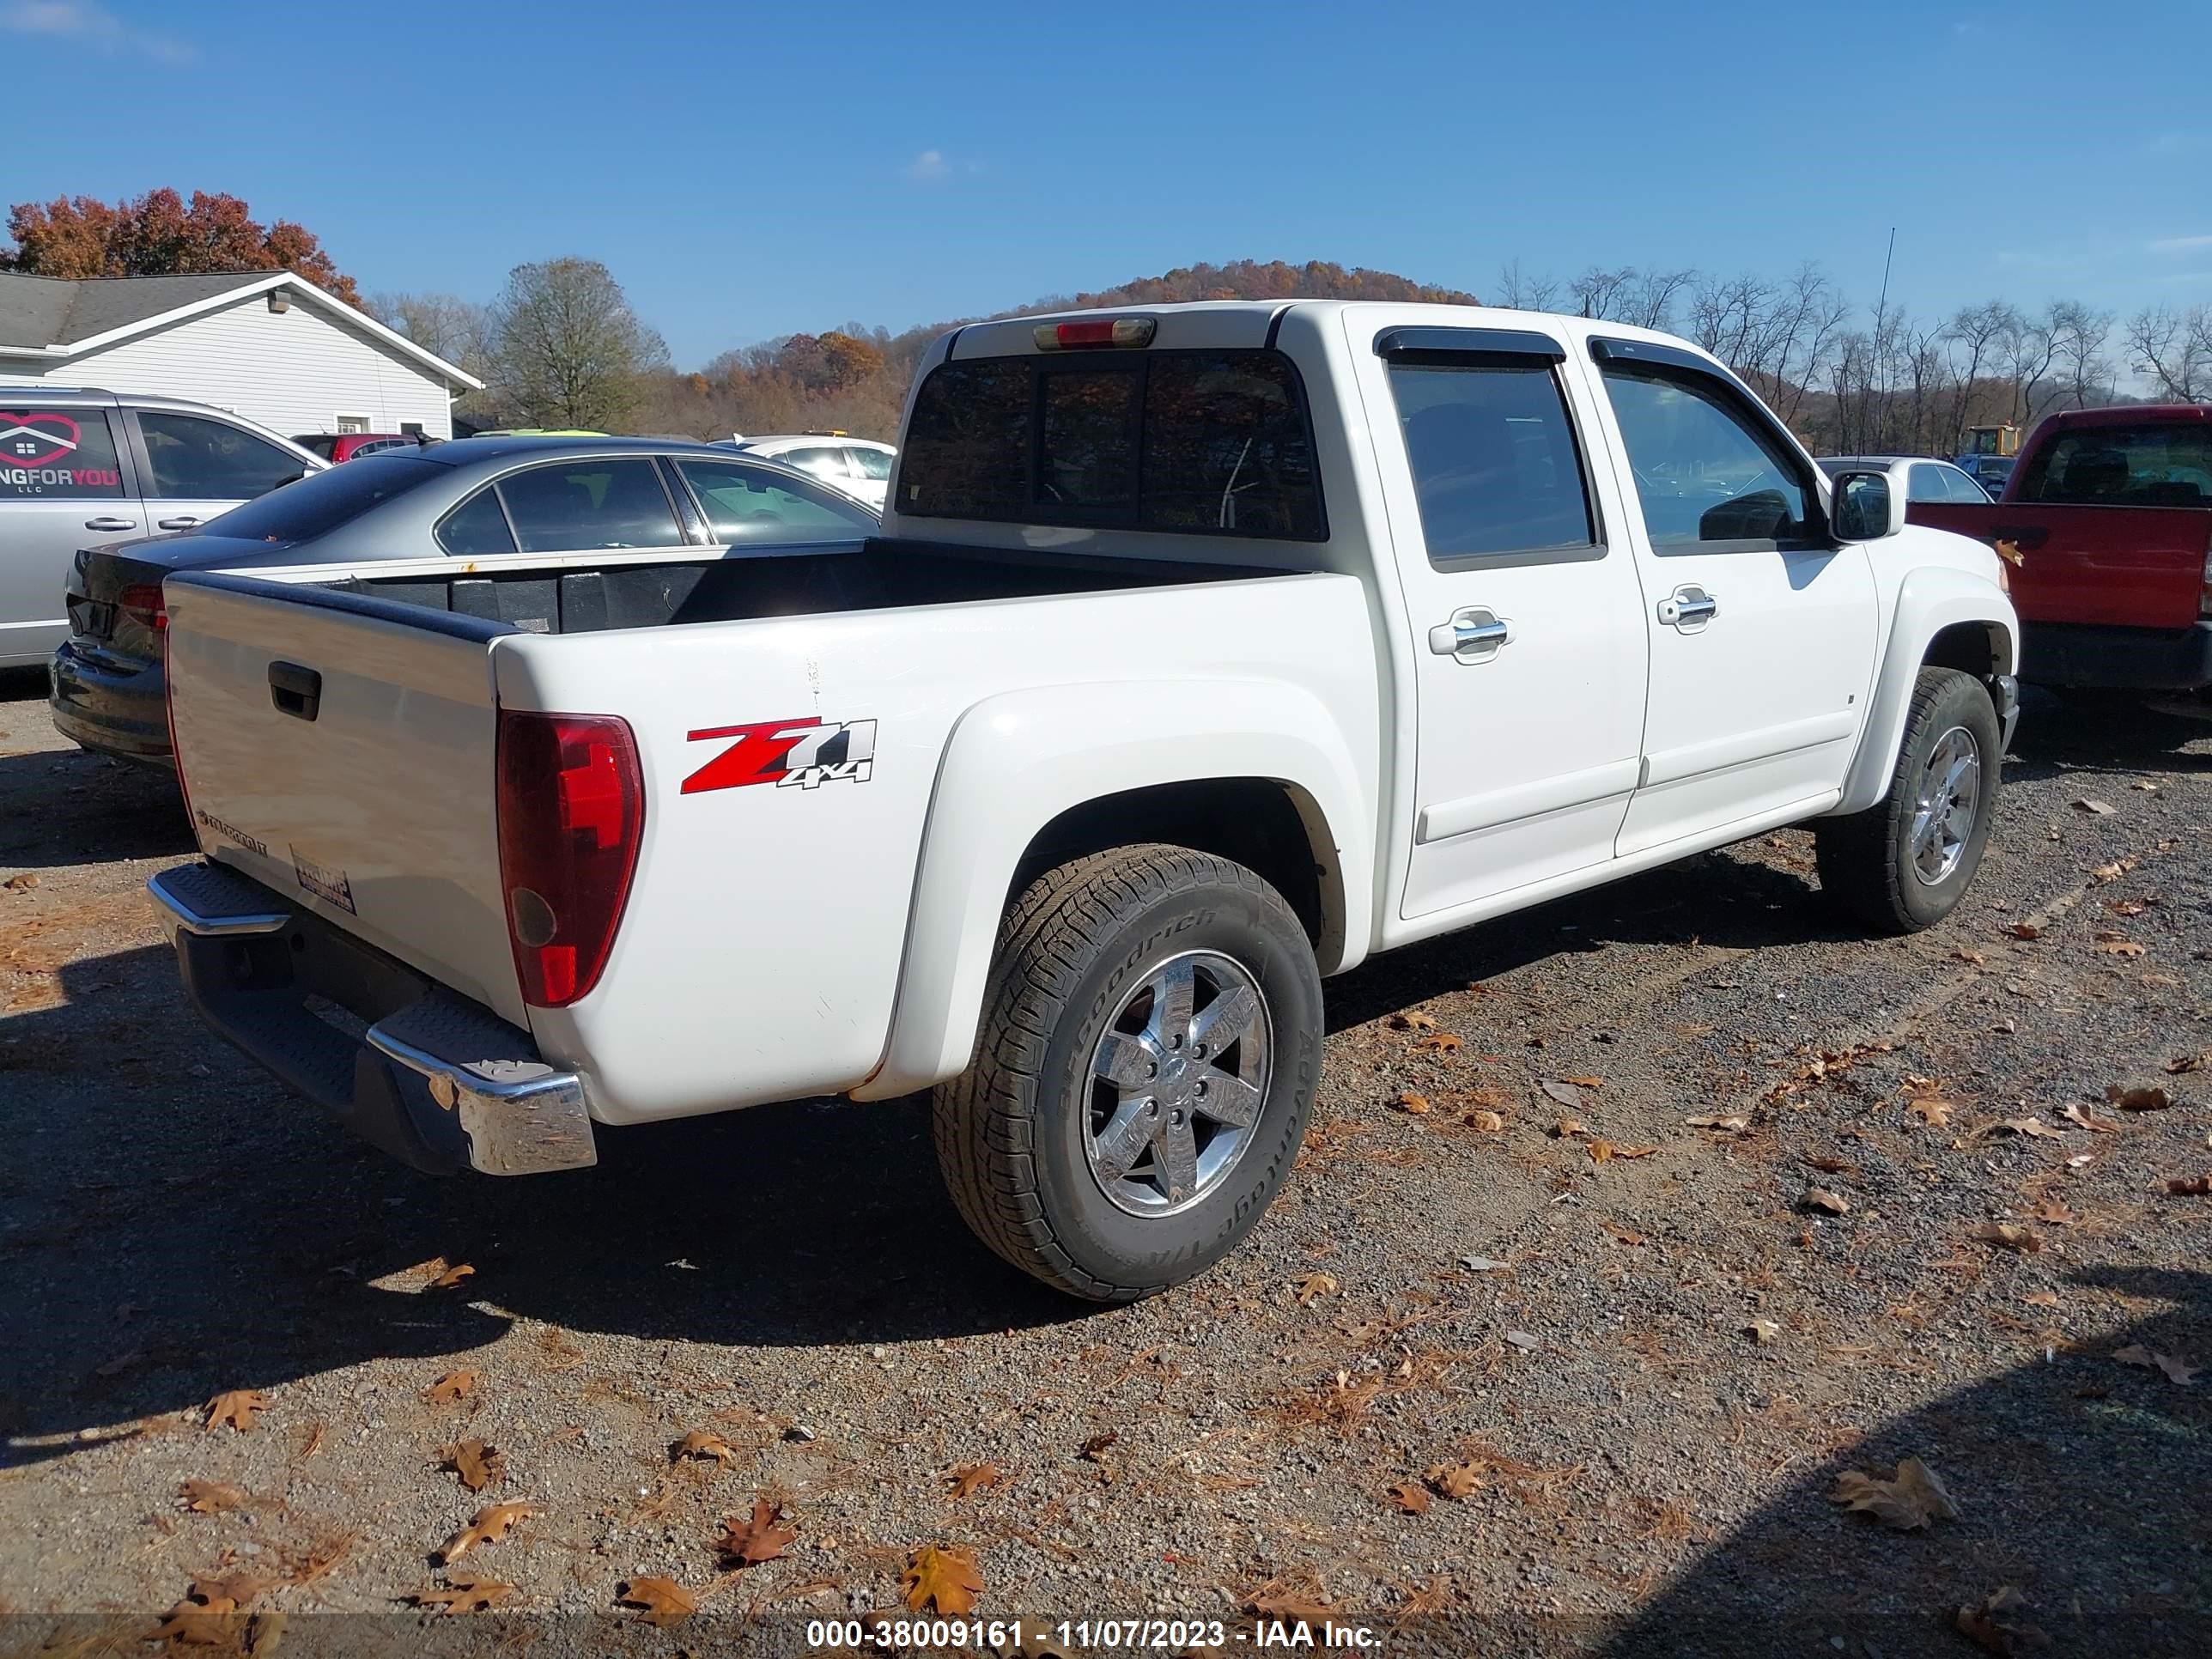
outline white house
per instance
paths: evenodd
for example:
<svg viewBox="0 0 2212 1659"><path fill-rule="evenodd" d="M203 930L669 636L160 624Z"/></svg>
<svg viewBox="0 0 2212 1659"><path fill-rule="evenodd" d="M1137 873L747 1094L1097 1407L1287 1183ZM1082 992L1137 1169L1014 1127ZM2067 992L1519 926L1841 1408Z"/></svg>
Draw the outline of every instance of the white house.
<svg viewBox="0 0 2212 1659"><path fill-rule="evenodd" d="M31 382L183 397L231 410L285 434L360 431L452 436L451 402L482 382L290 271L65 280L0 271L0 386Z"/></svg>

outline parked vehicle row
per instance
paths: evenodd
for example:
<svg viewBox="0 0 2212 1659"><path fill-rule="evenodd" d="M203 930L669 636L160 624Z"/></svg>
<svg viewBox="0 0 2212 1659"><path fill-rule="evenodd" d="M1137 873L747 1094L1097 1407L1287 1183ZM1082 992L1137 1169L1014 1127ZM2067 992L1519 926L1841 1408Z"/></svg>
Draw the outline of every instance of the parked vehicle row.
<svg viewBox="0 0 2212 1659"><path fill-rule="evenodd" d="M181 570L298 570L315 583L349 584L359 573L397 562L431 560L439 568L424 580L386 589L386 596L526 624L550 612L551 592L495 579L515 559L632 550L698 557L703 550L761 552L771 545L855 544L877 527L866 508L794 470L708 446L635 440L482 437L389 451L332 468L242 507L188 534L87 550L77 556L65 581L69 635L51 659L51 708L57 728L87 749L163 763L170 757L161 667L165 579Z"/></svg>
<svg viewBox="0 0 2212 1659"><path fill-rule="evenodd" d="M939 342L921 364L880 534L742 558L623 533L615 552L524 542L508 453L495 490L452 479L433 525L479 509L496 548L386 562L171 573L163 583L170 718L201 861L159 876L188 996L214 1028L376 1143L421 1168L520 1174L591 1164L599 1128L828 1092L878 1101L932 1087L939 1165L969 1225L1006 1260L1073 1295L1123 1301L1183 1280L1234 1248L1281 1187L1305 1131L1322 1049L1321 980L1385 951L1788 823L1814 824L1823 889L1881 932L1927 927L1955 906L1981 860L2015 702L2019 623L1989 547L1912 523L1887 466L1821 471L1753 393L1710 356L1668 337L1602 322L1455 307L1291 301L973 324ZM635 454L635 510L712 515L697 453ZM618 494L605 450L535 459L595 505ZM457 444L358 470L450 465Z"/></svg>
<svg viewBox="0 0 2212 1659"><path fill-rule="evenodd" d="M799 468L865 501L879 512L883 509L896 451L895 447L839 433L735 436L729 442L741 452L778 460Z"/></svg>
<svg viewBox="0 0 2212 1659"><path fill-rule="evenodd" d="M149 533L191 530L245 501L326 467L325 460L246 418L184 400L43 386L0 389L0 668L45 663L70 630L63 597L73 556L89 544Z"/></svg>

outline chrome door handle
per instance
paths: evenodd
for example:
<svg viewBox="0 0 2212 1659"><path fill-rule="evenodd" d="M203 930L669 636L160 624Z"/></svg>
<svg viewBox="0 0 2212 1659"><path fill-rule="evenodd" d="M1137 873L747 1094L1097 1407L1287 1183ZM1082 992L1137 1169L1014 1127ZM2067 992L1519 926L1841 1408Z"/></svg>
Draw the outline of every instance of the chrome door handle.
<svg viewBox="0 0 2212 1659"><path fill-rule="evenodd" d="M84 527L89 530L106 532L118 532L137 528L137 520L109 515L93 518L84 521Z"/></svg>
<svg viewBox="0 0 2212 1659"><path fill-rule="evenodd" d="M1428 643L1433 653L1450 656L1462 663L1480 663L1492 659L1514 638L1511 623L1485 607L1468 607L1455 613L1450 620L1429 630Z"/></svg>
<svg viewBox="0 0 2212 1659"><path fill-rule="evenodd" d="M198 527L204 521L198 517L189 514L156 520L157 527L165 530L182 530Z"/></svg>
<svg viewBox="0 0 2212 1659"><path fill-rule="evenodd" d="M1662 623L1687 632L1698 631L1717 617L1718 611L1717 599L1696 585L1683 585L1657 605L1657 617Z"/></svg>

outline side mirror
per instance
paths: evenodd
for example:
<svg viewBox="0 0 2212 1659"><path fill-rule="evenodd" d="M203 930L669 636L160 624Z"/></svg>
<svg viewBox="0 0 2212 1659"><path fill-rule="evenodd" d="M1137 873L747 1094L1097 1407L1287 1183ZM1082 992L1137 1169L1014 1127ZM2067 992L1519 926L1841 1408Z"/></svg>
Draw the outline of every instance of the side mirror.
<svg viewBox="0 0 2212 1659"><path fill-rule="evenodd" d="M1892 489L1888 476L1881 471L1842 471L1832 482L1831 526L1838 540L1849 543L1865 542L1895 535L1905 526L1907 501L1902 493Z"/></svg>

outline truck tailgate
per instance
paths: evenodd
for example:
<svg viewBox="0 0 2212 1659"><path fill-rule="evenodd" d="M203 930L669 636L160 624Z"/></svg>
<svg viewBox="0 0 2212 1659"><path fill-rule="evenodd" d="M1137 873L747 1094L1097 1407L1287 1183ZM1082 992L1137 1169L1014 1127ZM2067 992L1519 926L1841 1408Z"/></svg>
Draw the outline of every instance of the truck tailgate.
<svg viewBox="0 0 2212 1659"><path fill-rule="evenodd" d="M2021 620L2176 629L2188 628L2198 621L2212 527L2212 511L2184 507L2120 507L2032 503L1979 505L1913 503L1906 514L1911 522L1966 534L1988 544L2009 543L2020 554L2011 575L2012 599Z"/></svg>
<svg viewBox="0 0 2212 1659"><path fill-rule="evenodd" d="M192 575L168 581L167 674L179 764L202 851L520 1025L527 1024L502 910L496 817L495 703L490 645L506 624L353 597L336 607L317 589L230 576Z"/></svg>

